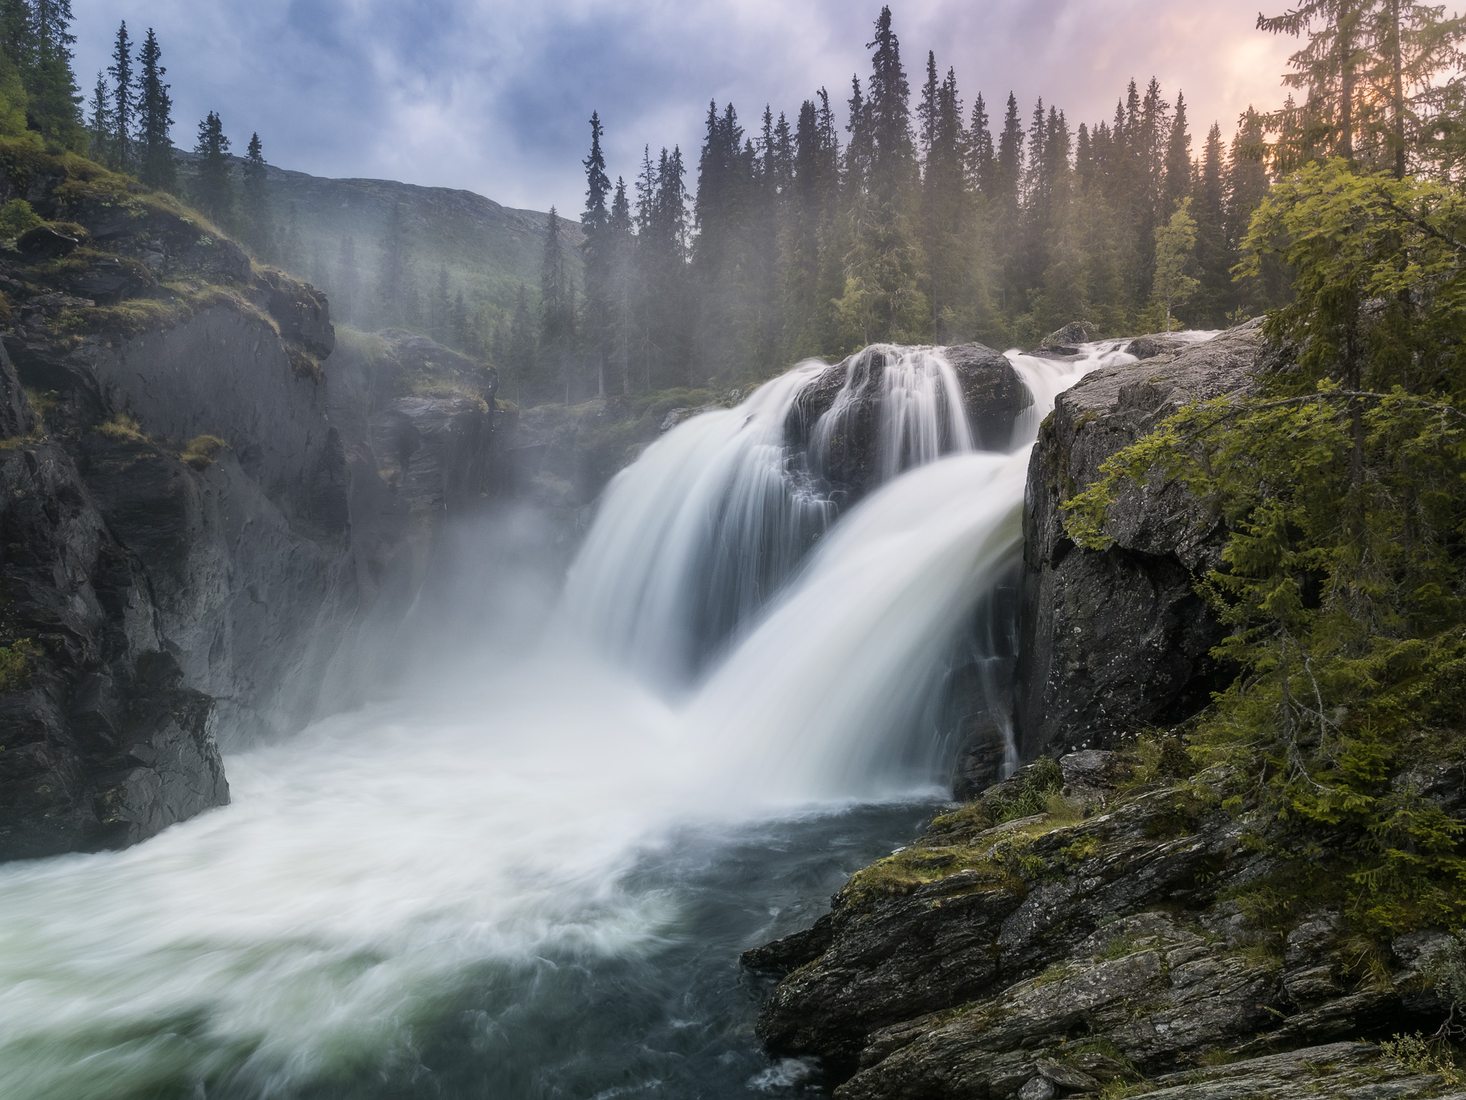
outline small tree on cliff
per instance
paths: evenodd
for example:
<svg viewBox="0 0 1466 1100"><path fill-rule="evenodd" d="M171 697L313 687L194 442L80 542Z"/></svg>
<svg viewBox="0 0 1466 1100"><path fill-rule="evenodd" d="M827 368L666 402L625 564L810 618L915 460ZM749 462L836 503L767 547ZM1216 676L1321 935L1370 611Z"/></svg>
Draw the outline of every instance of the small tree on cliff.
<svg viewBox="0 0 1466 1100"><path fill-rule="evenodd" d="M119 26L114 42L112 61L107 71L112 79L112 108L111 113L112 135L110 162L114 168L125 170L130 167L132 160L132 137L134 125L135 92L134 88L132 47L126 24L124 20Z"/></svg>
<svg viewBox="0 0 1466 1100"><path fill-rule="evenodd" d="M234 202L230 141L223 133L221 120L217 112L210 111L199 127L195 151L200 158L195 183L195 197L200 209L219 224L226 224L232 219Z"/></svg>
<svg viewBox="0 0 1466 1100"><path fill-rule="evenodd" d="M153 29L149 28L138 58L140 68L137 81L136 102L138 117L137 140L139 176L143 182L155 188L171 190L176 186L176 168L173 155L171 132L173 120L170 87L163 79L167 71L160 63L161 49Z"/></svg>
<svg viewBox="0 0 1466 1100"><path fill-rule="evenodd" d="M260 137L257 132L251 135L242 171L241 203L244 229L247 241L258 254L269 255L273 250L273 228L270 215L266 165Z"/></svg>

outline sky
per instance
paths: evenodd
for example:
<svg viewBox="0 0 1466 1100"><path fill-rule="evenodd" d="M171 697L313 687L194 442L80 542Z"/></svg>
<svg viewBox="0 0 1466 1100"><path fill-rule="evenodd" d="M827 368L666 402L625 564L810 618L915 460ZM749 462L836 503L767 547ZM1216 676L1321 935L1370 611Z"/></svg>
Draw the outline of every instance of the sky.
<svg viewBox="0 0 1466 1100"><path fill-rule="evenodd" d="M604 119L610 174L634 177L643 146L681 145L694 166L708 100L734 103L747 128L756 128L765 102L795 118L800 102L824 84L842 109L852 74L868 72L867 44L880 3L845 0L74 0L78 80L88 97L123 18L138 42L149 25L157 30L175 99L176 144L193 147L198 118L217 109L238 152L258 130L271 163L320 175L370 177L473 190L509 206L579 214L591 111ZM1237 117L1250 103L1270 107L1281 99L1280 78L1294 43L1254 30L1258 0L892 0L893 18L914 91L921 84L928 48L936 51L939 68L955 67L965 106L981 91L998 119L1009 91L1016 93L1025 119L1040 95L1066 112L1071 124L1108 118L1129 79L1159 78L1168 100L1184 90L1197 147L1213 120L1229 139Z"/></svg>

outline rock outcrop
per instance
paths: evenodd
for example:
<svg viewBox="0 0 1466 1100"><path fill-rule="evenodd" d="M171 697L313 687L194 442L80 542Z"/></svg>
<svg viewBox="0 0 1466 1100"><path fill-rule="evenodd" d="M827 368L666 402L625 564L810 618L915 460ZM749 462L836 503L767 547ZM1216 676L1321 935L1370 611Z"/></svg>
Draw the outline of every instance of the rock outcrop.
<svg viewBox="0 0 1466 1100"><path fill-rule="evenodd" d="M856 500L873 486L879 469L877 417L881 373L900 349L875 346L831 367L804 390L793 409L787 431L791 444L798 449L809 448L816 423L835 406L843 391L851 387L837 413L838 420L828 440L818 472L838 500ZM982 446L1001 450L1010 443L1015 417L1032 403L1033 398L1006 358L1000 353L977 343L939 348L954 368L975 440Z"/></svg>
<svg viewBox="0 0 1466 1100"><path fill-rule="evenodd" d="M299 726L317 712L330 659L403 565L417 561L440 517L472 506L494 491L493 372L413 336L388 335L378 363L337 348L326 300L288 275L257 268L242 249L171 201L77 158L51 156L24 145L9 149L0 179L0 200L23 198L49 223L0 253L4 357L0 372L0 687L0 859L122 846L228 799L216 739L242 740Z"/></svg>
<svg viewBox="0 0 1466 1100"><path fill-rule="evenodd" d="M809 931L749 953L748 965L786 972L758 1022L759 1033L776 1052L819 1056L836 1083L836 1100L1033 1100L1058 1096L1251 1097L1458 1097L1464 1094L1432 1071L1391 1061L1374 1042L1439 1023L1447 1011L1422 977L1450 940L1442 934L1402 935L1362 971L1337 913L1318 909L1280 923L1261 918L1247 900L1270 871L1269 859L1242 842L1247 825L1184 785L1134 773L1131 761L1107 752L1088 751L1032 766L964 808L937 818L916 843L857 873L835 898L832 911Z"/></svg>
<svg viewBox="0 0 1466 1100"><path fill-rule="evenodd" d="M1219 628L1193 587L1195 579L1216 563L1222 537L1214 518L1180 486L1158 480L1124 490L1112 509L1106 530L1115 544L1103 553L1079 549L1064 532L1062 504L1098 477L1101 463L1189 402L1247 389L1250 372L1264 353L1258 322L1137 364L1099 369L1061 396L1034 449L1027 493L1016 719L1025 758L1058 749L1108 745L1127 733L1183 717L1205 704L1219 679L1208 653L1219 639Z"/></svg>

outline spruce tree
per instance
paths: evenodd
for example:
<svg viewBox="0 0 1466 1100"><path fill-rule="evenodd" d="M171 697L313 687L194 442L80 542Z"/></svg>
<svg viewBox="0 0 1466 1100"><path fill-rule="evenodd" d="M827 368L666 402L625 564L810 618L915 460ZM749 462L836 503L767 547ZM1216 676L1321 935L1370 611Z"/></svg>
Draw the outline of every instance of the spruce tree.
<svg viewBox="0 0 1466 1100"><path fill-rule="evenodd" d="M173 190L176 186L176 172L171 135L173 121L170 86L162 80L168 70L160 64L161 50L153 28L149 28L138 56L139 68L135 100L137 112L136 148L139 177L145 184L158 189Z"/></svg>
<svg viewBox="0 0 1466 1100"><path fill-rule="evenodd" d="M608 222L611 264L611 300L607 320L608 329L607 344L610 354L609 373L614 384L623 395L631 392L631 344L638 280L636 245L634 226L628 193L624 178L618 177L613 195Z"/></svg>
<svg viewBox="0 0 1466 1100"><path fill-rule="evenodd" d="M872 43L872 68L866 101L862 105L861 132L869 144L869 169L863 192L854 195L854 239L848 256L846 284L838 306L848 344L923 339L931 329L930 311L919 285L919 254L908 223L918 174L910 121L909 87L889 6L881 9Z"/></svg>
<svg viewBox="0 0 1466 1100"><path fill-rule="evenodd" d="M133 161L132 141L135 119L134 108L135 102L132 47L125 20L120 25L115 37L111 63L107 71L112 79L112 146L109 162L113 167L124 171L131 169Z"/></svg>
<svg viewBox="0 0 1466 1100"><path fill-rule="evenodd" d="M996 156L989 118L983 96L979 93L976 98L967 139L969 181L972 190L985 196L991 196L995 184Z"/></svg>
<svg viewBox="0 0 1466 1100"><path fill-rule="evenodd" d="M83 148L83 136L79 112L81 99L72 68L73 49L75 38L70 29L72 21L71 0L32 0L31 9L34 26L33 69L28 83L28 114L31 127L45 136L72 147Z"/></svg>
<svg viewBox="0 0 1466 1100"><path fill-rule="evenodd" d="M1178 93L1167 144L1164 168L1164 184L1162 210L1167 216L1192 192L1191 136L1189 130L1184 93Z"/></svg>
<svg viewBox="0 0 1466 1100"><path fill-rule="evenodd" d="M232 224L234 213L234 191L229 138L223 133L221 119L217 112L210 111L198 126L198 137L195 149L198 159L194 185L195 201L203 212L221 226Z"/></svg>
<svg viewBox="0 0 1466 1100"><path fill-rule="evenodd" d="M1155 270L1152 282L1152 304L1160 321L1162 331L1170 331L1173 325L1173 309L1191 299L1199 285L1191 270L1196 245L1197 227L1190 210L1191 202L1189 198L1182 201L1165 224L1157 229L1155 247Z"/></svg>
<svg viewBox="0 0 1466 1100"><path fill-rule="evenodd" d="M246 239L257 255L270 256L274 251L274 233L269 204L267 163L264 157L261 139L256 131L251 136L242 168L241 205L242 222Z"/></svg>
<svg viewBox="0 0 1466 1100"><path fill-rule="evenodd" d="M109 157L113 139L112 105L110 92L107 86L105 75L99 71L89 106L88 126L89 138L88 153L92 160L105 163Z"/></svg>
<svg viewBox="0 0 1466 1100"><path fill-rule="evenodd" d="M604 397L607 392L607 376L610 354L608 325L611 291L612 244L609 229L611 187L602 146L603 127L597 111L593 113L589 121L591 132L591 148L583 163L587 181L586 206L582 215L585 294L583 327L595 374L597 395Z"/></svg>
<svg viewBox="0 0 1466 1100"><path fill-rule="evenodd" d="M1226 221L1226 201L1224 153L1220 127L1215 124L1208 131L1200 170L1195 182L1193 210L1197 225L1196 264L1200 283L1195 304L1197 319L1204 327L1221 327L1226 321L1232 295L1231 269L1236 263L1236 254L1228 248Z"/></svg>

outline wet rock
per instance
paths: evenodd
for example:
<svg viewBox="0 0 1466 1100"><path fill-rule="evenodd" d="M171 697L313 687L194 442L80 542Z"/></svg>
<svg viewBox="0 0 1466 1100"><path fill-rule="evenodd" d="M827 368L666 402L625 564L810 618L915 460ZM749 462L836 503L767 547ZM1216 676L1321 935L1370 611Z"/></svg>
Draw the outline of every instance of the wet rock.
<svg viewBox="0 0 1466 1100"><path fill-rule="evenodd" d="M157 611L142 563L114 537L93 503L70 455L60 446L36 438L0 451L0 645L19 658L0 687L0 860L122 846L150 836L170 824L227 801L228 790L210 722L212 698L183 686L181 672L157 626ZM0 392L18 388L8 359L0 357Z"/></svg>
<svg viewBox="0 0 1466 1100"><path fill-rule="evenodd" d="M808 448L821 417L835 407L852 369L859 371L854 389L847 396L817 473L827 482L838 499L853 500L863 496L876 482L880 462L876 416L880 376L898 350L876 346L829 368L803 391L791 414L786 430L790 444L799 449ZM1015 416L1031 404L1031 396L1003 354L979 344L963 344L940 349L954 368L972 431L981 445L997 449L1009 445Z"/></svg>
<svg viewBox="0 0 1466 1100"><path fill-rule="evenodd" d="M1092 322L1080 320L1067 324L1044 338L1039 345L1039 350L1054 352L1060 354L1077 354L1076 345L1093 342L1100 338L1100 328Z"/></svg>
<svg viewBox="0 0 1466 1100"><path fill-rule="evenodd" d="M1158 480L1122 491L1105 530L1115 541L1111 549L1097 553L1077 548L1064 532L1062 504L1098 477L1099 464L1190 401L1246 390L1250 373L1264 354L1259 324L1252 323L1169 357L1096 371L1060 398L1034 449L1027 498L1016 716L1023 755L1030 757L1053 748L1106 747L1141 727L1180 720L1204 704L1222 680L1209 655L1220 636L1219 626L1195 591L1194 580L1217 561L1222 534L1213 516L1178 485Z"/></svg>
<svg viewBox="0 0 1466 1100"><path fill-rule="evenodd" d="M1192 345L1191 341L1173 334L1160 333L1141 336L1130 340L1125 346L1125 351L1143 361L1160 357L1173 355Z"/></svg>

